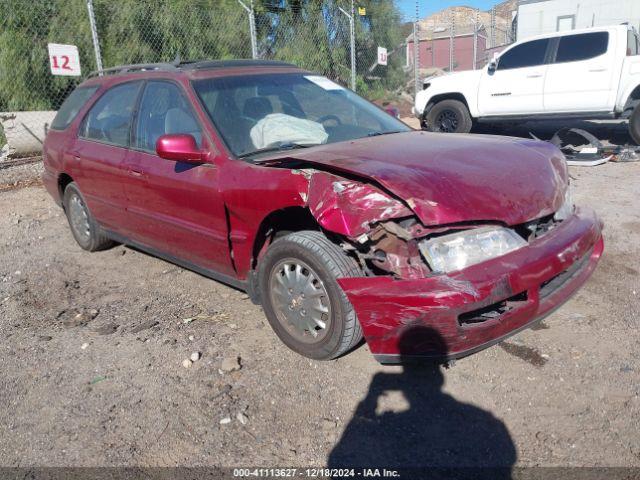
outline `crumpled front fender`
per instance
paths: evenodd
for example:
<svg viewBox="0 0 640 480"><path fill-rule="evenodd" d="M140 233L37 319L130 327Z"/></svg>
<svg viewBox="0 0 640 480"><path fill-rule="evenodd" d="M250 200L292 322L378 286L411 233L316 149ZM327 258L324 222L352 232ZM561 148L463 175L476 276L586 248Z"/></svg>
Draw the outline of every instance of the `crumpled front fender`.
<svg viewBox="0 0 640 480"><path fill-rule="evenodd" d="M371 230L371 224L394 218L407 217L413 215L412 211L400 201L391 197L381 190L372 185L339 177L325 172L315 172L310 176L308 192L307 206L320 225L327 230L355 239Z"/></svg>

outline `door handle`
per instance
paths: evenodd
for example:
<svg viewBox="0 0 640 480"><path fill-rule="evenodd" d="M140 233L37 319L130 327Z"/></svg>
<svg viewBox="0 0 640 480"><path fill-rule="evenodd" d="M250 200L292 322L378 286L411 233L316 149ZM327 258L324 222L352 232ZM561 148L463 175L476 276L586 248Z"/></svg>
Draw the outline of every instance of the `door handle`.
<svg viewBox="0 0 640 480"><path fill-rule="evenodd" d="M129 169L129 174L135 177L143 177L144 173L140 170L132 168Z"/></svg>
<svg viewBox="0 0 640 480"><path fill-rule="evenodd" d="M538 78L542 77L542 74L531 74L526 76L528 77L526 78Z"/></svg>
<svg viewBox="0 0 640 480"><path fill-rule="evenodd" d="M598 68L596 69L589 69L589 72L594 72L592 73L599 72L603 72L607 70L606 68Z"/></svg>

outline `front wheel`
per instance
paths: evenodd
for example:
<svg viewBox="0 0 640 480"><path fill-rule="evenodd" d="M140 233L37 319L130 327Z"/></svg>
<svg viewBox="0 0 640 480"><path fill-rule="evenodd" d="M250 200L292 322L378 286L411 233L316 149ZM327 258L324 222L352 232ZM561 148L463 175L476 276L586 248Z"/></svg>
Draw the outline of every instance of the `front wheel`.
<svg viewBox="0 0 640 480"><path fill-rule="evenodd" d="M264 310L270 324L277 335L288 347L300 354L313 359L325 360L334 359L352 348L362 339L362 332L354 310L345 294L338 284L335 278L363 276L357 262L320 232L312 231L303 231L289 234L278 239L269 247L259 266L259 287Z"/></svg>
<svg viewBox="0 0 640 480"><path fill-rule="evenodd" d="M629 120L629 132L632 139L636 145L640 145L640 102L634 109Z"/></svg>
<svg viewBox="0 0 640 480"><path fill-rule="evenodd" d="M429 130L434 132L453 133L470 133L472 126L472 119L469 110L463 102L452 99L447 99L436 103L429 111L426 116L426 125Z"/></svg>

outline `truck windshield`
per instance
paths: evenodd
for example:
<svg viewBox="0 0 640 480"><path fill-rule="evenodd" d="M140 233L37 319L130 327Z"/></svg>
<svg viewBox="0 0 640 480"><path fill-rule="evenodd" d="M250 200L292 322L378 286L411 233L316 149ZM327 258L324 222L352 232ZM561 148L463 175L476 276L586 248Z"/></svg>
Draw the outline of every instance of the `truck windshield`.
<svg viewBox="0 0 640 480"><path fill-rule="evenodd" d="M215 78L194 81L193 85L210 118L232 152L238 157L248 157L275 150L281 145L286 150L292 146L299 148L362 138L368 136L410 131L409 127L361 97L324 77L310 74L294 73L290 74L269 74Z"/></svg>

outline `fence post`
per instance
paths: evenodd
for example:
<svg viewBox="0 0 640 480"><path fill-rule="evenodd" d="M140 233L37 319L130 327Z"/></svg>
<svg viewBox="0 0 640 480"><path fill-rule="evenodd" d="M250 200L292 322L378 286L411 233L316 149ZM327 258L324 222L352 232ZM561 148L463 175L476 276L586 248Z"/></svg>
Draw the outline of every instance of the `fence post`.
<svg viewBox="0 0 640 480"><path fill-rule="evenodd" d="M416 96L421 89L420 87L419 74L419 49L418 28L419 30L418 21L418 14L416 14L416 19L413 25L413 45L414 53L413 51L414 67L414 74L415 92Z"/></svg>
<svg viewBox="0 0 640 480"><path fill-rule="evenodd" d="M355 22L354 24L355 11L354 0L351 0L351 13L349 13L341 7L337 7L343 14L349 18L350 32L350 51L351 73L351 88L354 92L356 89L356 66L355 43Z"/></svg>
<svg viewBox="0 0 640 480"><path fill-rule="evenodd" d="M238 0L241 6L245 9L248 14L249 20L250 35L252 54L253 59L258 59L257 44L257 39L255 23L255 17L253 5L253 0L250 3L250 7L247 6L242 0Z"/></svg>
<svg viewBox="0 0 640 480"><path fill-rule="evenodd" d="M474 20L473 43L473 50L472 69L476 71L477 65L477 52L478 32L479 10L478 8Z"/></svg>
<svg viewBox="0 0 640 480"><path fill-rule="evenodd" d="M356 63L355 40L355 9L354 0L351 0L351 14L350 19L351 41L351 87L354 92L356 89Z"/></svg>
<svg viewBox="0 0 640 480"><path fill-rule="evenodd" d="M454 68L454 47L455 25L455 18L452 9L450 12L450 27L449 50L449 72L453 72Z"/></svg>
<svg viewBox="0 0 640 480"><path fill-rule="evenodd" d="M491 48L497 47L496 46L497 42L496 29L496 11L495 6L493 6L490 11L491 33Z"/></svg>
<svg viewBox="0 0 640 480"><path fill-rule="evenodd" d="M96 64L96 69L101 72L103 69L101 54L98 35L93 6L92 0L86 0L91 30L95 56Z"/></svg>

